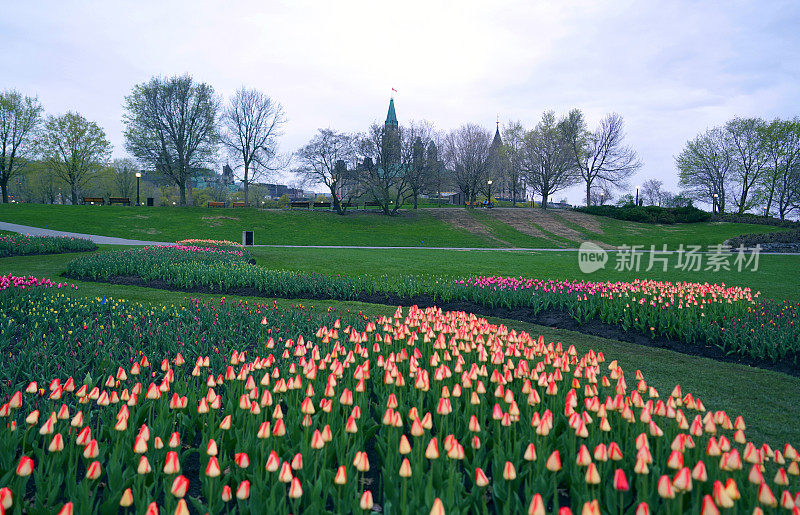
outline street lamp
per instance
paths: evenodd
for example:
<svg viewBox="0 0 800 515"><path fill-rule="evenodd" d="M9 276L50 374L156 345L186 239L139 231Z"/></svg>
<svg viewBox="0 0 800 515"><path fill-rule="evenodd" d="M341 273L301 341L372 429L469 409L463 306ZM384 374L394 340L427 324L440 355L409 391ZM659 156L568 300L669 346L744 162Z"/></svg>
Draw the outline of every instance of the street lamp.
<svg viewBox="0 0 800 515"><path fill-rule="evenodd" d="M716 214L717 213L718 205L718 199L719 195L716 193L714 193L713 196L713 206L712 210L713 214Z"/></svg>
<svg viewBox="0 0 800 515"><path fill-rule="evenodd" d="M487 181L488 189L488 195L487 206L490 207L491 207L491 187L493 182L491 179Z"/></svg>
<svg viewBox="0 0 800 515"><path fill-rule="evenodd" d="M141 172L136 172L135 177L136 175L137 181L137 201L136 206L140 206L140 184Z"/></svg>
<svg viewBox="0 0 800 515"><path fill-rule="evenodd" d="M639 204L639 186L637 185L635 189L636 189L636 199L635 204L638 208Z"/></svg>

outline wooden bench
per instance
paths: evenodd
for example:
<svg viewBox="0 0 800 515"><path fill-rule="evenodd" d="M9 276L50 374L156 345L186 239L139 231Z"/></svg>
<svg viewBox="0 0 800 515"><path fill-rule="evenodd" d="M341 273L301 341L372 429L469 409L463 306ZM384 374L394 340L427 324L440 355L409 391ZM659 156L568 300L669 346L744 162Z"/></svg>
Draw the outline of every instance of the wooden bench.
<svg viewBox="0 0 800 515"><path fill-rule="evenodd" d="M245 206L245 202L241 201L236 201L232 203L232 207L235 208L244 208Z"/></svg>
<svg viewBox="0 0 800 515"><path fill-rule="evenodd" d="M131 201L130 198L126 197L109 197L109 205L116 204L128 205L129 206L131 205Z"/></svg>
<svg viewBox="0 0 800 515"><path fill-rule="evenodd" d="M105 202L104 198L100 197L83 197L83 201L84 205L87 204L96 204L103 205Z"/></svg>
<svg viewBox="0 0 800 515"><path fill-rule="evenodd" d="M313 207L316 208L326 208L330 209L331 207L331 202L314 202Z"/></svg>
<svg viewBox="0 0 800 515"><path fill-rule="evenodd" d="M308 201L291 201L290 203L290 207L293 208L310 208L311 203Z"/></svg>
<svg viewBox="0 0 800 515"><path fill-rule="evenodd" d="M225 207L225 202L221 202L209 201L208 203L208 207L212 207L223 208Z"/></svg>

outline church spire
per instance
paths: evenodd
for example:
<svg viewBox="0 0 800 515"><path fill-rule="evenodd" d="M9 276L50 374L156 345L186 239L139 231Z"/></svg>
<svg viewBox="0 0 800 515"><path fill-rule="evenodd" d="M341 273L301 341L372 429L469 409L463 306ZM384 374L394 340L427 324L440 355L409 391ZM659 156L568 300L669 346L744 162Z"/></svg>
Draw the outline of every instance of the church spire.
<svg viewBox="0 0 800 515"><path fill-rule="evenodd" d="M385 122L385 126L389 126L398 127L398 121L396 115L393 98L391 98L390 101L387 117Z"/></svg>
<svg viewBox="0 0 800 515"><path fill-rule="evenodd" d="M496 123L496 132L491 146L494 148L498 147L502 145L502 140L501 135L499 129L499 114Z"/></svg>

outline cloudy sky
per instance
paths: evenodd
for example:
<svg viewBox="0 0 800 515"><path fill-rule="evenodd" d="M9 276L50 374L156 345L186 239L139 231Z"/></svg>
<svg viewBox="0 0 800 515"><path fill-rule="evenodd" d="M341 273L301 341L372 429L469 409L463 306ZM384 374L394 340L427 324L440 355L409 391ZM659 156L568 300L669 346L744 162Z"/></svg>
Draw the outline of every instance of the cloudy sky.
<svg viewBox="0 0 800 515"><path fill-rule="evenodd" d="M392 87L400 121L427 119L442 131L470 122L492 129L497 115L502 123L518 119L531 128L549 108L561 115L575 106L583 110L592 126L607 112L618 112L626 120L627 142L638 151L644 166L631 185L653 178L662 179L669 189L678 189L673 159L687 139L736 115L770 118L800 116L800 1L681 1L657 2L560 0L551 2L535 1L319 1L100 1L7 2L0 20L0 89L14 88L39 98L49 115L75 110L104 127L118 157L125 156L121 119L123 99L134 85L155 76L190 74L226 97L242 85L262 90L283 104L289 119L280 149L293 152L323 126L347 131L364 130L372 121L383 121ZM565 193L571 202L581 201L580 187Z"/></svg>

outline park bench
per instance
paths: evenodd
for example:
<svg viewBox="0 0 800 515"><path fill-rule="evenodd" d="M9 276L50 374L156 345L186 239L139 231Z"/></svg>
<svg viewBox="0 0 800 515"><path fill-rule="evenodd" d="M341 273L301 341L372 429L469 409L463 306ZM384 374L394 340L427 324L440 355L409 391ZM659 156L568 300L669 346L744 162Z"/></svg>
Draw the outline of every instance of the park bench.
<svg viewBox="0 0 800 515"><path fill-rule="evenodd" d="M331 202L314 202L313 207L316 208L326 208L330 209L331 205Z"/></svg>
<svg viewBox="0 0 800 515"><path fill-rule="evenodd" d="M109 197L109 205L118 204L126 205L130 206L131 202L130 198L126 197Z"/></svg>
<svg viewBox="0 0 800 515"><path fill-rule="evenodd" d="M245 206L245 202L241 201L236 201L232 203L232 207L235 208L244 208Z"/></svg>
<svg viewBox="0 0 800 515"><path fill-rule="evenodd" d="M380 202L374 201L365 201L364 204L364 209L366 210L367 207L381 207L381 206Z"/></svg>
<svg viewBox="0 0 800 515"><path fill-rule="evenodd" d="M83 201L84 205L87 204L96 204L103 205L105 202L103 198L101 197L83 197Z"/></svg>
<svg viewBox="0 0 800 515"><path fill-rule="evenodd" d="M291 208L310 208L310 204L312 204L308 201L293 201L289 204Z"/></svg>
<svg viewBox="0 0 800 515"><path fill-rule="evenodd" d="M208 203L208 207L213 207L224 208L225 206L225 202L221 202L209 201Z"/></svg>

